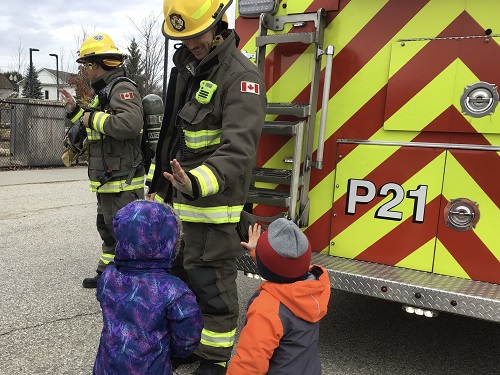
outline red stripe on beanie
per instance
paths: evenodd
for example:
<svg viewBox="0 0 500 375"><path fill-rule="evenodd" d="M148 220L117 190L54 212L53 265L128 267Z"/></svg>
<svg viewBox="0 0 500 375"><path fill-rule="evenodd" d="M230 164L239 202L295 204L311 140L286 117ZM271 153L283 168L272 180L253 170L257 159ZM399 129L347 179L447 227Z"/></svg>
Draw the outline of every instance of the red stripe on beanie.
<svg viewBox="0 0 500 375"><path fill-rule="evenodd" d="M310 265L311 255L311 245L308 240L308 247L304 254L296 258L289 258L282 256L275 251L269 243L268 234L268 229L260 237L257 243L256 249L256 253L263 265L270 271L282 277L289 278L291 279L300 277L308 271Z"/></svg>

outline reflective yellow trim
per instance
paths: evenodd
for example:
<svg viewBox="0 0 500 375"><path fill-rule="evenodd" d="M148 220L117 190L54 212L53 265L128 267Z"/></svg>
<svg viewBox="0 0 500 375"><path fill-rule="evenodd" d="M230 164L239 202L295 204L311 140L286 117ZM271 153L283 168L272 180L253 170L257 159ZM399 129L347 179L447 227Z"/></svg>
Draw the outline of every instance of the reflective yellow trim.
<svg viewBox="0 0 500 375"><path fill-rule="evenodd" d="M228 332L214 332L206 329L202 329L201 338L201 343L207 346L223 348L232 347L234 344L236 332L236 329Z"/></svg>
<svg viewBox="0 0 500 375"><path fill-rule="evenodd" d="M99 103L99 98L96 94L92 99L92 100L89 105L90 108L95 108L99 107L100 101Z"/></svg>
<svg viewBox="0 0 500 375"><path fill-rule="evenodd" d="M155 164L151 163L150 166L147 176L147 180L150 181L153 179L155 168Z"/></svg>
<svg viewBox="0 0 500 375"><path fill-rule="evenodd" d="M196 19L196 20L202 17L210 8L212 1L213 0L206 0L204 4L202 4L200 8L194 13L191 16L191 18Z"/></svg>
<svg viewBox="0 0 500 375"><path fill-rule="evenodd" d="M92 127L93 128L97 131L103 134L105 134L104 127L104 123L106 119L110 116L110 114L103 112L95 112L93 116Z"/></svg>
<svg viewBox="0 0 500 375"><path fill-rule="evenodd" d="M106 135L98 132L92 129L87 127L86 129L88 141L99 141L101 138L101 134L102 134L103 140L106 136Z"/></svg>
<svg viewBox="0 0 500 375"><path fill-rule="evenodd" d="M142 175L141 177L137 177L133 178L131 184L127 184L125 179L116 181L110 181L101 186L100 187L100 182L96 181L90 181L90 192L109 193L117 193L123 191L129 191L138 189L143 188L144 182Z"/></svg>
<svg viewBox="0 0 500 375"><path fill-rule="evenodd" d="M240 215L244 205L238 206L229 206L207 207L198 207L185 204L174 203L174 208L182 220L189 222L197 222L218 224L229 223L238 223L240 219Z"/></svg>
<svg viewBox="0 0 500 375"><path fill-rule="evenodd" d="M99 41L99 42L92 43L88 43L81 47L80 51L80 55L83 55L83 52L91 48L102 47L103 47L103 42Z"/></svg>
<svg viewBox="0 0 500 375"><path fill-rule="evenodd" d="M222 129L212 130L190 131L184 130L185 139L186 143L186 146L192 149L197 149L211 146L220 144L220 136Z"/></svg>
<svg viewBox="0 0 500 375"><path fill-rule="evenodd" d="M189 172L197 179L201 189L201 196L203 197L215 194L219 191L219 185L217 179L211 169L204 165L202 165L194 169Z"/></svg>
<svg viewBox="0 0 500 375"><path fill-rule="evenodd" d="M164 203L164 198L163 198L157 194L155 194L155 198L154 199L155 201L160 203Z"/></svg>
<svg viewBox="0 0 500 375"><path fill-rule="evenodd" d="M100 261L107 265L108 264L114 261L114 254L102 253L100 259Z"/></svg>
<svg viewBox="0 0 500 375"><path fill-rule="evenodd" d="M80 109L70 120L71 123L73 124L80 119L83 114L84 111L81 107Z"/></svg>

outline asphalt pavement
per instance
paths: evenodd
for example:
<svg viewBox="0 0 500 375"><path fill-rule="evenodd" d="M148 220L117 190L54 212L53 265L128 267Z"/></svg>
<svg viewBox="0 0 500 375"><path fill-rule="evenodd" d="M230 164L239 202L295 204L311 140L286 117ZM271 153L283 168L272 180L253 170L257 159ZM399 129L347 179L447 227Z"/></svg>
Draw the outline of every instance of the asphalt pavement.
<svg viewBox="0 0 500 375"><path fill-rule="evenodd" d="M94 226L96 207L95 196L88 191L87 171L85 167L0 171L0 375L49 374L91 374L102 325L101 313L94 291L81 288L82 278L94 275L96 263L100 253L100 240ZM329 313L321 323L320 352L324 375L426 375L500 375L500 324L444 313L435 318L427 318L406 314L397 303L332 290ZM246 304L259 282L240 273L237 280L240 300L240 315L238 333L243 324ZM177 374L190 374L195 366L181 366Z"/></svg>

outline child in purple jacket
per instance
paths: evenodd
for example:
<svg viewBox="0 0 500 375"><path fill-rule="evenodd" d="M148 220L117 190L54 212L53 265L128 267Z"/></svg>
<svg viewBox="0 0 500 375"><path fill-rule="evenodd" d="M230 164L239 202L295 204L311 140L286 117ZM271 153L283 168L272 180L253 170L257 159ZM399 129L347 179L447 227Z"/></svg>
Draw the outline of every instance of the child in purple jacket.
<svg viewBox="0 0 500 375"><path fill-rule="evenodd" d="M184 282L169 273L177 248L178 239L180 235L180 221L169 206L155 202L143 200L137 200L120 209L114 217L113 226L117 239L114 264L107 267L98 282L96 295L102 309L103 325L99 346L92 374L156 374L172 374L171 357L186 357L194 351L199 343L203 325L201 313L195 296Z"/></svg>

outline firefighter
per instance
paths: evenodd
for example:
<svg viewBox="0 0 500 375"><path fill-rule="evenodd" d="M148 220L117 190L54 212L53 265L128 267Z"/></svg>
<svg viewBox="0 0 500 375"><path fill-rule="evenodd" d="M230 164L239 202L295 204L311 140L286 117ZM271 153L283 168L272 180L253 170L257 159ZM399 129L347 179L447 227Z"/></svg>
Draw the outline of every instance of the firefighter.
<svg viewBox="0 0 500 375"><path fill-rule="evenodd" d="M77 63L83 64L89 75L95 94L88 109L82 109L68 91L61 89L62 98L67 112L67 117L73 124L80 120L86 130L88 146L88 173L90 181L90 190L97 195L97 213L96 226L102 241L102 253L97 266L96 275L83 280L83 288L96 288L98 279L106 267L113 262L116 241L112 226L112 218L118 210L134 200L144 197L144 170L141 149L140 150L143 125L143 111L141 99L136 85L125 77L125 71L122 65L126 56L119 51L109 36L102 33L97 33L86 39L80 47Z"/></svg>
<svg viewBox="0 0 500 375"><path fill-rule="evenodd" d="M239 308L236 283L237 272L235 260L244 253L236 227L247 196L258 143L265 116L266 99L263 78L259 70L237 48L239 37L228 26L225 13L233 0L210 1L200 0L164 0L163 10L165 18L162 29L167 38L180 41L173 57L175 68L170 77L175 77L175 89L171 90L172 80L168 89L175 94L166 98L164 117L156 152L156 166L149 192L151 199L171 201L183 222L183 238L180 251L174 262L172 273L187 282L196 295L203 315L204 325L201 342L195 354L200 363L194 374L225 374L235 338Z"/></svg>

